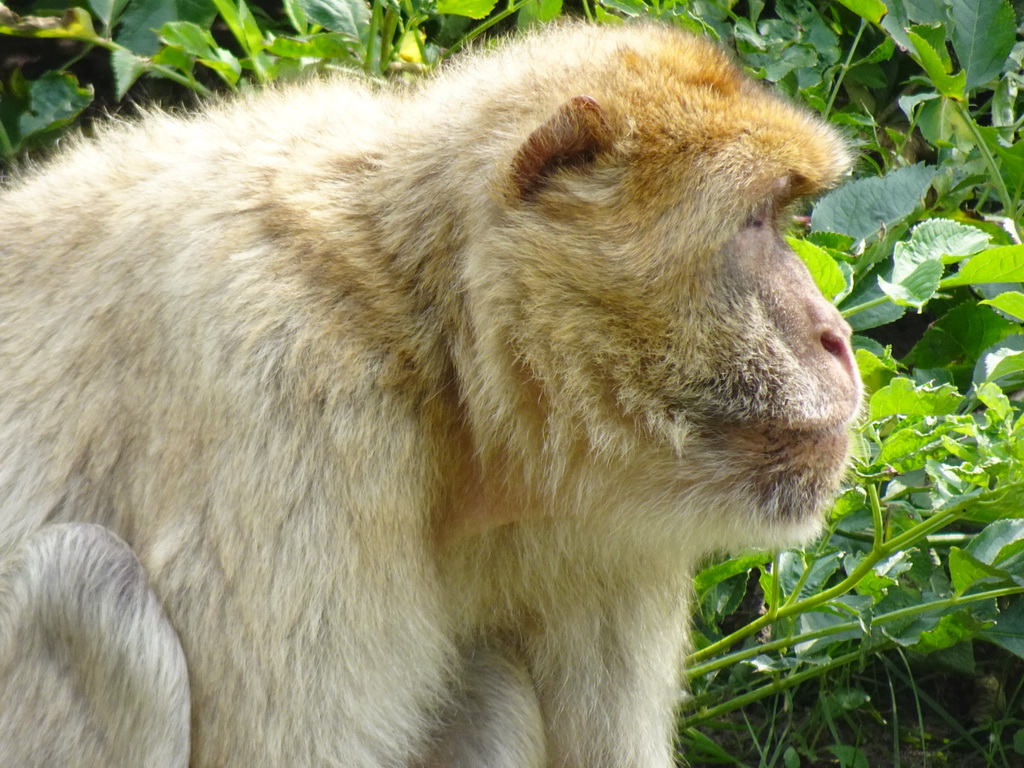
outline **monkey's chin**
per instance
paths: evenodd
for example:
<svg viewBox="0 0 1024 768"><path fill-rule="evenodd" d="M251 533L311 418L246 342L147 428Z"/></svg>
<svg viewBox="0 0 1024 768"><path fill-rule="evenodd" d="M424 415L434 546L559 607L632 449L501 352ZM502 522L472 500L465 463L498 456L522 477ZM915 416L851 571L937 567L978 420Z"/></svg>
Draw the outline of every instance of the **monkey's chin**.
<svg viewBox="0 0 1024 768"><path fill-rule="evenodd" d="M746 498L750 499L754 514L762 524L768 527L794 528L796 539L808 539L807 531L817 530L824 513L836 494L846 469L849 453L849 436L845 424L808 429L758 425L754 426L737 426L724 430L725 451L732 457L733 468L730 473Z"/></svg>

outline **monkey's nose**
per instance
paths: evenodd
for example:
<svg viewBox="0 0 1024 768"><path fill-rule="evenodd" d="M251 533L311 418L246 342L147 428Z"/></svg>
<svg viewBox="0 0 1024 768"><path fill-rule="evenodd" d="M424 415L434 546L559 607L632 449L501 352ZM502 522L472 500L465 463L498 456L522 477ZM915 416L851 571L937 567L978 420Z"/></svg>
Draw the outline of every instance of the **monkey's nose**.
<svg viewBox="0 0 1024 768"><path fill-rule="evenodd" d="M838 361L853 384L859 391L860 383L859 371L849 341L849 335L827 327L820 333L820 342L823 349ZM849 327L843 322L844 330Z"/></svg>
<svg viewBox="0 0 1024 768"><path fill-rule="evenodd" d="M847 350L847 345L845 340L832 330L826 330L821 333L820 341L823 347L828 353L840 359L845 357Z"/></svg>

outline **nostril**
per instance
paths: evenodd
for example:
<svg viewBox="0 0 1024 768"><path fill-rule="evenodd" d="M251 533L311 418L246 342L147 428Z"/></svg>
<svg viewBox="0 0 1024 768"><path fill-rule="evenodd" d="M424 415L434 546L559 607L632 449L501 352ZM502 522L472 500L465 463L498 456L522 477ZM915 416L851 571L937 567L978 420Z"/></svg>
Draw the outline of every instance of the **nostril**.
<svg viewBox="0 0 1024 768"><path fill-rule="evenodd" d="M846 353L846 344L843 339L831 331L826 330L822 332L820 339L822 347L830 354L845 361Z"/></svg>

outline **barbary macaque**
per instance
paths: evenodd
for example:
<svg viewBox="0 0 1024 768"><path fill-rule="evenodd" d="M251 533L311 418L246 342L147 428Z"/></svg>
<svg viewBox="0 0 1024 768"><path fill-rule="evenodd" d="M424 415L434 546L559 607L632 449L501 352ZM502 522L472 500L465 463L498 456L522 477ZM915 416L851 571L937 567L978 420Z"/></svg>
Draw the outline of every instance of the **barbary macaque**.
<svg viewBox="0 0 1024 768"><path fill-rule="evenodd" d="M9 183L0 198L0 760L3 766L467 768L666 768L673 764L673 720L686 641L688 584L697 561L711 550L790 544L813 536L845 470L848 428L861 396L847 326L779 235L790 202L833 184L850 163L843 142L829 127L745 78L714 44L665 27L566 24L475 54L411 89L371 86L345 76L263 90L182 117L159 113L109 125Z"/></svg>

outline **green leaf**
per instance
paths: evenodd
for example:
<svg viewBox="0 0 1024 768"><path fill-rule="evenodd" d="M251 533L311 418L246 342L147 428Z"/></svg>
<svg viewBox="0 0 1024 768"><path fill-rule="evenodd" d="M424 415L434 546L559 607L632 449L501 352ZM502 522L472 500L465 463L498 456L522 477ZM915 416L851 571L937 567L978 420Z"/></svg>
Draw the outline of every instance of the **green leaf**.
<svg viewBox="0 0 1024 768"><path fill-rule="evenodd" d="M816 231L838 232L857 238L869 238L881 229L901 220L914 211L929 188L937 172L935 168L918 164L893 171L883 177L872 177L857 180L842 186L822 198L815 207L812 216L812 228Z"/></svg>
<svg viewBox="0 0 1024 768"><path fill-rule="evenodd" d="M306 40L298 40L286 37L276 37L266 51L273 54L289 58L297 58L309 57L321 59L351 58L353 44L350 37L341 34L333 33L315 35Z"/></svg>
<svg viewBox="0 0 1024 768"><path fill-rule="evenodd" d="M990 305L1016 318L1020 321L1024 321L1024 293L1016 291L1008 291L998 295L991 299L978 302L981 304Z"/></svg>
<svg viewBox="0 0 1024 768"><path fill-rule="evenodd" d="M896 363L889 357L883 358L865 349L856 349L854 355L866 392L871 393L884 386L894 377L897 371Z"/></svg>
<svg viewBox="0 0 1024 768"><path fill-rule="evenodd" d="M1024 186L1024 141L1018 141L1008 146L1004 144L1000 130L992 127L974 125L975 129L979 132L986 147L999 160L999 171L1011 193L1018 194Z"/></svg>
<svg viewBox="0 0 1024 768"><path fill-rule="evenodd" d="M520 8L517 18L517 24L520 29L525 28L533 24L551 21L561 15L563 5L562 0L528 0Z"/></svg>
<svg viewBox="0 0 1024 768"><path fill-rule="evenodd" d="M984 530L975 537L967 547L967 551L980 562L992 566L1003 568L1010 562L1015 560L1019 562L1019 556L1024 550L1024 519L1013 519L1009 520L998 520L986 526Z"/></svg>
<svg viewBox="0 0 1024 768"><path fill-rule="evenodd" d="M806 265L819 289L826 298L833 301L847 290L848 286L847 279L833 257L824 249L806 240L790 237L786 237L787 242L790 246Z"/></svg>
<svg viewBox="0 0 1024 768"><path fill-rule="evenodd" d="M958 362L973 364L984 351L1004 338L1019 331L1019 327L1000 316L992 310L971 302L966 302L953 308L928 328L908 356L906 362L918 367L939 368Z"/></svg>
<svg viewBox="0 0 1024 768"><path fill-rule="evenodd" d="M981 629L979 636L996 644L1019 657L1024 659L1024 600L1017 599L1005 610L1001 611L995 619L995 626Z"/></svg>
<svg viewBox="0 0 1024 768"><path fill-rule="evenodd" d="M206 0L134 0L126 6L124 13L120 17L115 41L141 56L153 56L160 48L157 32L165 23L178 21L193 22L204 28L208 28L216 14L215 6Z"/></svg>
<svg viewBox="0 0 1024 768"><path fill-rule="evenodd" d="M951 579L956 593L961 594L980 581L994 579L1000 581L1005 581L1008 575L1006 572L980 560L969 552L954 546L950 548L948 563Z"/></svg>
<svg viewBox="0 0 1024 768"><path fill-rule="evenodd" d="M96 41L100 39L95 32L90 14L82 8L71 8L60 16L31 16L21 17L8 11L0 19L0 34L24 37L41 38L67 38L91 41Z"/></svg>
<svg viewBox="0 0 1024 768"><path fill-rule="evenodd" d="M999 387L989 382L987 382L976 389L975 396L987 407L987 412L990 417L994 415L996 419L1005 421L1010 417L1013 412L1009 400Z"/></svg>
<svg viewBox="0 0 1024 768"><path fill-rule="evenodd" d="M953 61L948 49L946 28L944 19L936 19L928 22L920 22L912 26L908 31L912 32L922 38L934 52L938 58L943 72L948 73L952 72Z"/></svg>
<svg viewBox="0 0 1024 768"><path fill-rule="evenodd" d="M1004 338L988 349L980 356L975 369L973 379L976 384L997 380L1004 376L1008 376L1024 372L1024 335L1016 335Z"/></svg>
<svg viewBox="0 0 1024 768"><path fill-rule="evenodd" d="M19 116L18 127L21 137L26 138L36 133L60 127L68 123L93 101L92 89L80 87L75 77L66 73L52 71L46 73L29 84L27 109Z"/></svg>
<svg viewBox="0 0 1024 768"><path fill-rule="evenodd" d="M104 29L109 30L112 22L117 17L127 4L128 0L89 0L88 5L94 16L102 22Z"/></svg>
<svg viewBox="0 0 1024 768"><path fill-rule="evenodd" d="M122 48L116 48L111 53L111 65L114 76L116 91L116 96L118 100L122 99L128 90L145 70L146 61Z"/></svg>
<svg viewBox="0 0 1024 768"><path fill-rule="evenodd" d="M880 0L839 0L840 3L858 15L874 24L878 24L887 11L886 5Z"/></svg>
<svg viewBox="0 0 1024 768"><path fill-rule="evenodd" d="M249 57L257 57L264 49L264 35L248 5L243 0L239 0L239 17L242 28L242 35L239 39Z"/></svg>
<svg viewBox="0 0 1024 768"><path fill-rule="evenodd" d="M933 297L938 289L944 266L940 260L928 260L918 264L897 258L894 266L892 282L879 278L878 285L887 296L897 305L914 307L919 309Z"/></svg>
<svg viewBox="0 0 1024 768"><path fill-rule="evenodd" d="M982 283L1020 282L1024 281L1024 245L1014 245L994 248L979 252L961 265L957 274L941 281L941 288Z"/></svg>
<svg viewBox="0 0 1024 768"><path fill-rule="evenodd" d="M870 768L870 764L864 751L857 747L846 745L836 745L826 748L834 754L838 762L839 768Z"/></svg>
<svg viewBox="0 0 1024 768"><path fill-rule="evenodd" d="M497 0L438 0L437 9L438 13L464 16L475 19L481 19L487 16L497 4Z"/></svg>
<svg viewBox="0 0 1024 768"><path fill-rule="evenodd" d="M936 218L924 221L913 228L910 240L900 244L902 248L911 253L916 263L930 258L963 257L975 254L988 246L991 237L978 228L944 218Z"/></svg>
<svg viewBox="0 0 1024 768"><path fill-rule="evenodd" d="M918 453L927 448L934 450L941 448L940 436L956 429L957 425L953 422L934 425L926 431L912 428L906 428L896 431L886 439L878 456L877 462L891 467L898 472L904 472L923 466L926 456Z"/></svg>
<svg viewBox="0 0 1024 768"><path fill-rule="evenodd" d="M719 582L767 563L773 559L771 553L759 551L735 557L700 571L694 579L694 593L700 596Z"/></svg>
<svg viewBox="0 0 1024 768"><path fill-rule="evenodd" d="M912 380L904 377L897 377L888 385L876 391L870 400L869 413L871 419L877 419L891 415L939 416L954 413L961 402L961 397L956 388L946 384L935 387L927 385L916 386Z"/></svg>
<svg viewBox="0 0 1024 768"><path fill-rule="evenodd" d="M922 67L935 87L941 94L957 101L961 101L965 98L966 78L966 72L962 71L953 76L948 73L948 68L943 58L924 37L914 31L908 31L907 36L911 43L913 50L912 56Z"/></svg>
<svg viewBox="0 0 1024 768"><path fill-rule="evenodd" d="M953 47L961 66L966 71L966 87L970 89L986 83L998 76L1015 42L1016 21L1013 9L1006 0L952 0L950 8L951 34Z"/></svg>
<svg viewBox="0 0 1024 768"><path fill-rule="evenodd" d="M159 33L162 40L170 45L176 45L191 55L199 57L212 57L215 44L211 34L205 29L196 24L189 22L169 22L160 28Z"/></svg>
<svg viewBox="0 0 1024 768"><path fill-rule="evenodd" d="M361 40L363 32L369 27L370 13L369 4L361 0L298 0L297 5L302 8L309 20L329 30L345 34L356 40Z"/></svg>

